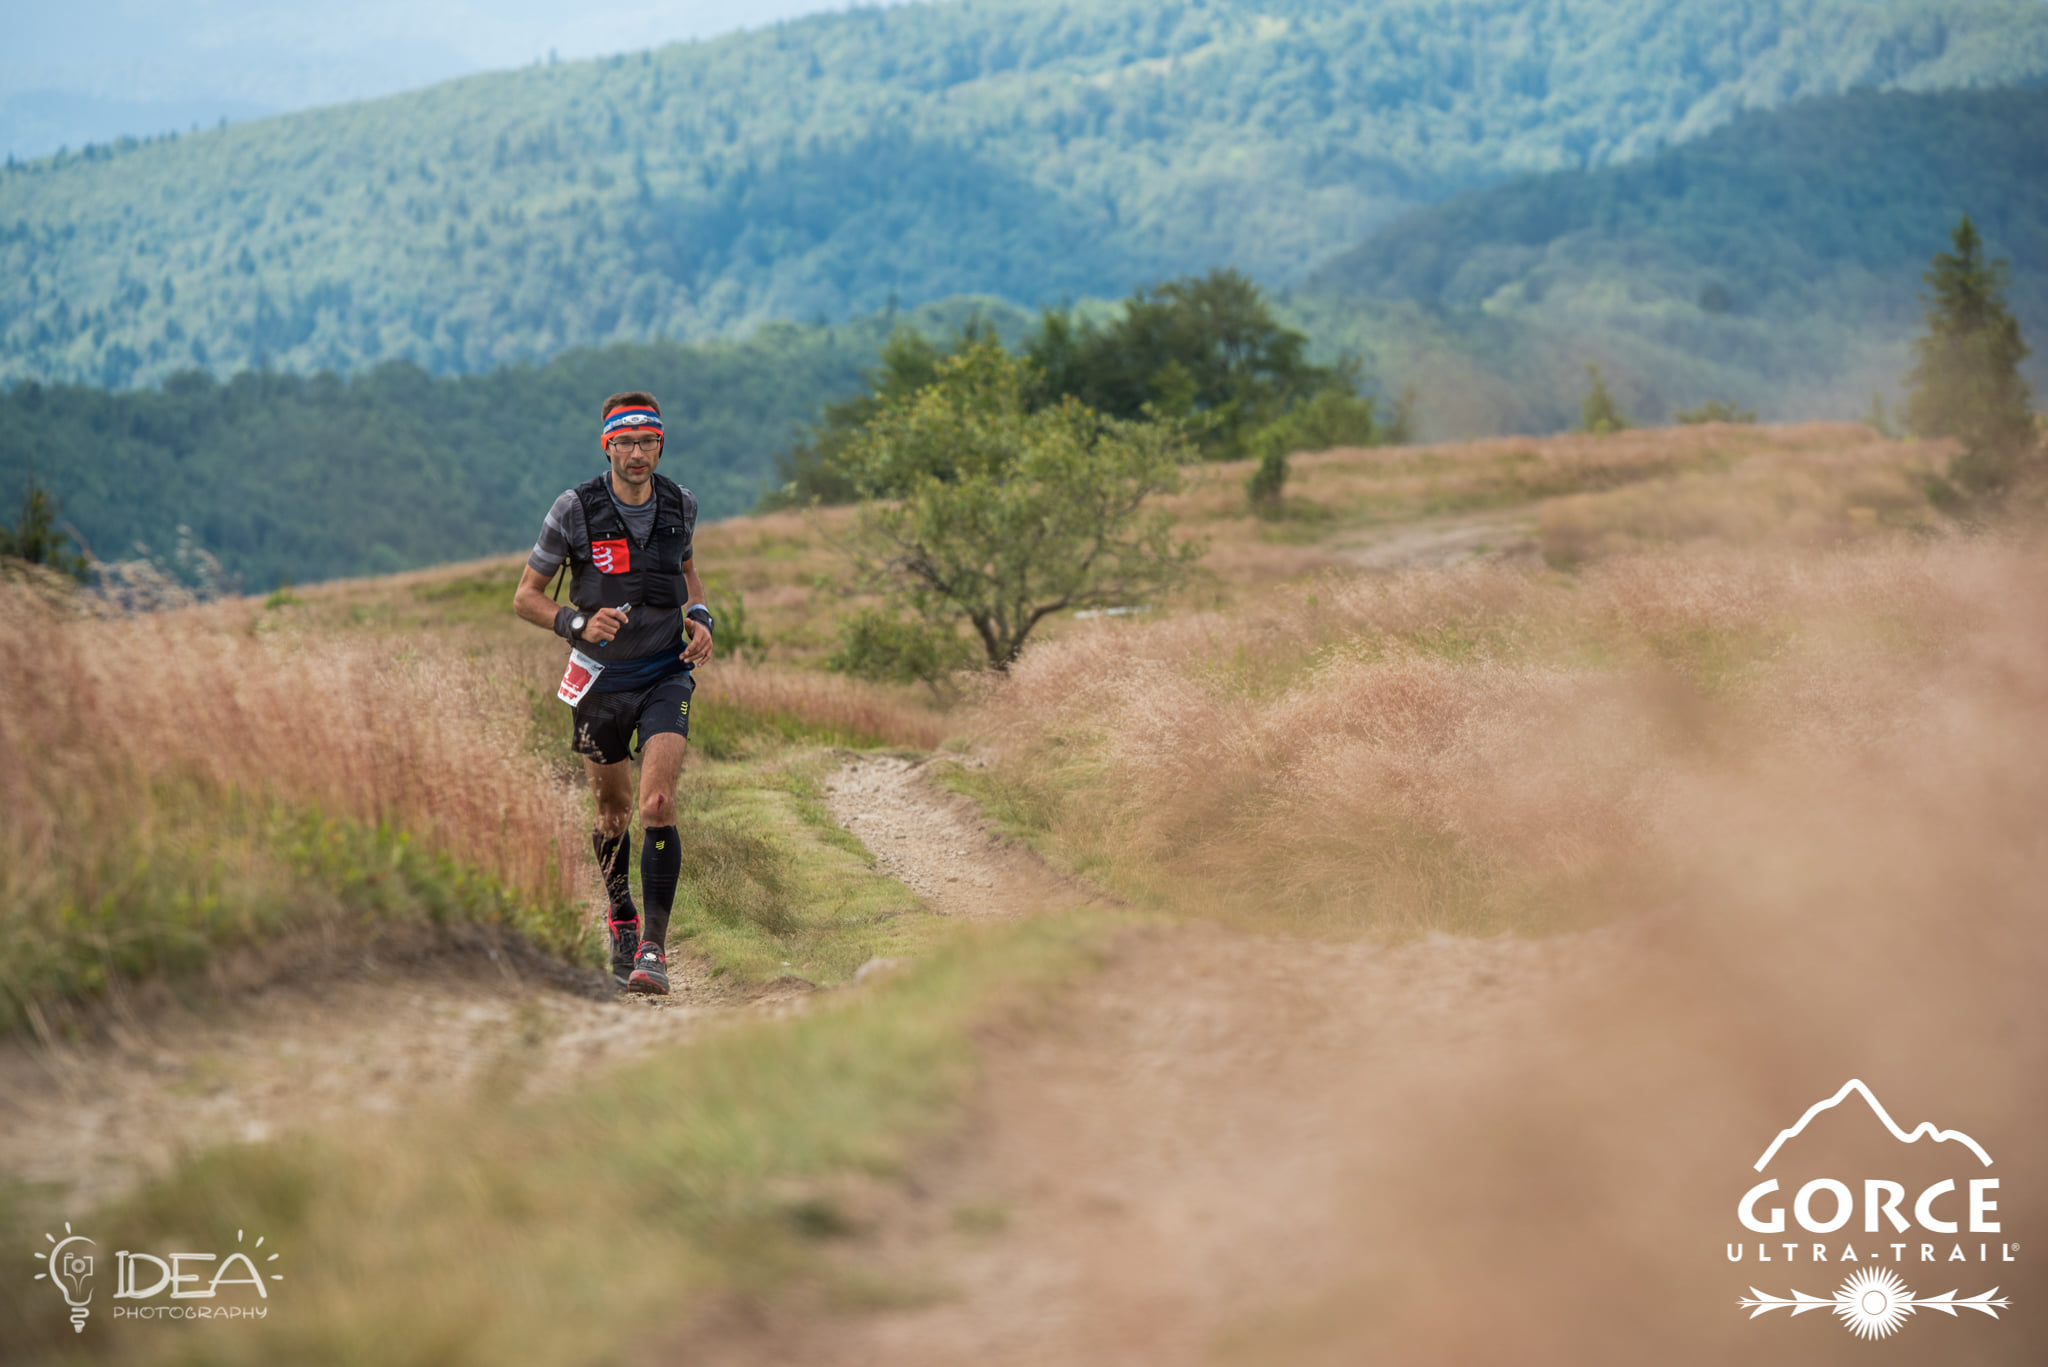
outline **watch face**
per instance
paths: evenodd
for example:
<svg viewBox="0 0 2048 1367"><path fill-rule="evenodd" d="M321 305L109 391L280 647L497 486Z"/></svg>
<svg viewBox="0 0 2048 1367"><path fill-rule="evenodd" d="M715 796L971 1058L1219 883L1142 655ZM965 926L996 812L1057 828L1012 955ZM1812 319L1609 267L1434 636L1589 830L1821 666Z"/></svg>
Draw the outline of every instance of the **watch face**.
<svg viewBox="0 0 2048 1367"><path fill-rule="evenodd" d="M587 618L580 614L573 617L571 621L572 631L577 632L581 632L586 624Z"/></svg>

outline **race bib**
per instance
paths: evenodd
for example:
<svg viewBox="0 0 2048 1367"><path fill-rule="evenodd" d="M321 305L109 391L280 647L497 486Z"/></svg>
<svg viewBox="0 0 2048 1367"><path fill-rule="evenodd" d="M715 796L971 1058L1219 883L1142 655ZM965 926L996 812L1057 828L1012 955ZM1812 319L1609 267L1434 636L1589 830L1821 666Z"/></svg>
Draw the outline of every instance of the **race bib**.
<svg viewBox="0 0 2048 1367"><path fill-rule="evenodd" d="M604 669L605 665L587 656L580 651L572 649L568 665L558 689L558 699L573 707L578 704Z"/></svg>

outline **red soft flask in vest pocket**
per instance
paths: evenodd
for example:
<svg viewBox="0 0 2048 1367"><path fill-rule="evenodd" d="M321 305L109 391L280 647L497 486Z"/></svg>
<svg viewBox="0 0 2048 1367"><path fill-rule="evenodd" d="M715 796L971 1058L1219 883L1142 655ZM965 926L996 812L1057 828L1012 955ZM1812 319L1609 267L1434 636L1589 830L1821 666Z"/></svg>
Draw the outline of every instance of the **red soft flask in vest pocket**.
<svg viewBox="0 0 2048 1367"><path fill-rule="evenodd" d="M606 574L624 574L630 571L630 543L624 539L593 542L591 547L593 563L600 572Z"/></svg>

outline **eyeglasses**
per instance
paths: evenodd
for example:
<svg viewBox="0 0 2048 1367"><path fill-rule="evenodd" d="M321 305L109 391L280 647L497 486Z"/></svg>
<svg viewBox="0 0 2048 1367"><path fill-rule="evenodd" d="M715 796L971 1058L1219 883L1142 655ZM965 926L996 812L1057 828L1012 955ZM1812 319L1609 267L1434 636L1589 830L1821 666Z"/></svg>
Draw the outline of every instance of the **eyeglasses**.
<svg viewBox="0 0 2048 1367"><path fill-rule="evenodd" d="M608 450L623 455L629 455L635 452L653 453L659 450L663 441L660 436L635 438L629 437L614 437L608 444Z"/></svg>

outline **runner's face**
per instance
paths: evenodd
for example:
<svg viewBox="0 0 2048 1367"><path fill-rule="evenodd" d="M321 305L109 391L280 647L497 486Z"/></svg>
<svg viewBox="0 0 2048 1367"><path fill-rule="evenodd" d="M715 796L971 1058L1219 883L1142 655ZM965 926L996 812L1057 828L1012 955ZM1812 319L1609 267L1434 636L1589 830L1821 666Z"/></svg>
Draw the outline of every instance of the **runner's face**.
<svg viewBox="0 0 2048 1367"><path fill-rule="evenodd" d="M650 450L644 446L650 439L649 434L623 434L606 443L606 451L615 476L624 484L638 486L648 483L658 462L662 449L659 438L653 438L654 444Z"/></svg>

